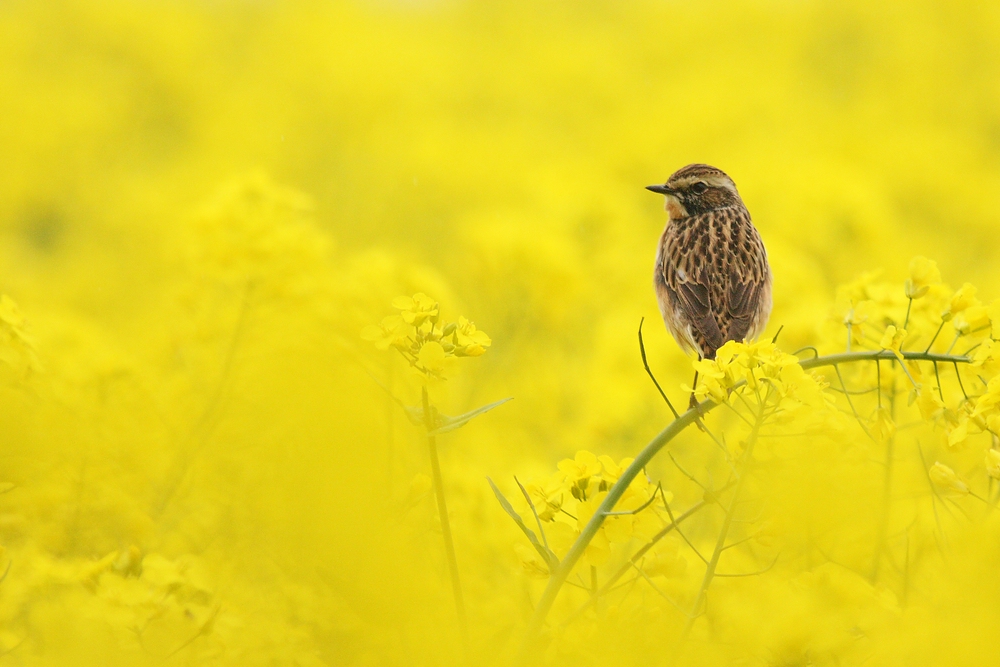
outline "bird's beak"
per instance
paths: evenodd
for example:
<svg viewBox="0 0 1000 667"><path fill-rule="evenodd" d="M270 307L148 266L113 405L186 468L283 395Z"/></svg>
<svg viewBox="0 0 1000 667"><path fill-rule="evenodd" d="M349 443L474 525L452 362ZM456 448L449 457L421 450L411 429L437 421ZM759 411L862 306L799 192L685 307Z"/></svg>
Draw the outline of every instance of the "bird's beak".
<svg viewBox="0 0 1000 667"><path fill-rule="evenodd" d="M666 195L671 195L676 193L673 190L661 184L651 185L646 187L646 189L655 193Z"/></svg>

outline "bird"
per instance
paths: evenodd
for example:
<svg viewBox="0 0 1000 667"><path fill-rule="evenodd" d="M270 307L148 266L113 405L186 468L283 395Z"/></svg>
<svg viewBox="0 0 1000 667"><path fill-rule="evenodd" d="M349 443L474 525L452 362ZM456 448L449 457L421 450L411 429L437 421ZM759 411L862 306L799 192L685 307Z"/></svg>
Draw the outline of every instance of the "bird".
<svg viewBox="0 0 1000 667"><path fill-rule="evenodd" d="M719 348L728 341L753 340L764 330L772 309L772 275L763 241L732 179L720 169L704 164L690 164L676 171L661 185L649 185L646 189L665 196L668 219L657 248L654 275L654 287L660 311L667 329L686 353L694 352L702 359L714 359ZM690 406L696 408L697 402L692 391ZM693 383L696 389L698 372Z"/></svg>

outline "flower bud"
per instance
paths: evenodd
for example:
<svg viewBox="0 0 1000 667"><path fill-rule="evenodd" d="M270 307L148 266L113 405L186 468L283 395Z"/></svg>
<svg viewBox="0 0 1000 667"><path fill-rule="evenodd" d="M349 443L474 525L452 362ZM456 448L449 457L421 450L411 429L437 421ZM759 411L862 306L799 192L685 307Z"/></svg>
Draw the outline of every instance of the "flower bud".
<svg viewBox="0 0 1000 667"><path fill-rule="evenodd" d="M970 491L968 487L951 468L939 462L935 462L929 471L929 476L933 484L943 493L949 495L967 495Z"/></svg>
<svg viewBox="0 0 1000 667"><path fill-rule="evenodd" d="M905 292L907 297L911 299L919 298L925 295L932 284L939 283L941 279L939 270L935 262L926 258L921 256L917 256L911 262L909 268L910 275L905 284Z"/></svg>
<svg viewBox="0 0 1000 667"><path fill-rule="evenodd" d="M990 448L992 449L987 450L985 458L985 465L987 473L994 479L1000 479L1000 451Z"/></svg>

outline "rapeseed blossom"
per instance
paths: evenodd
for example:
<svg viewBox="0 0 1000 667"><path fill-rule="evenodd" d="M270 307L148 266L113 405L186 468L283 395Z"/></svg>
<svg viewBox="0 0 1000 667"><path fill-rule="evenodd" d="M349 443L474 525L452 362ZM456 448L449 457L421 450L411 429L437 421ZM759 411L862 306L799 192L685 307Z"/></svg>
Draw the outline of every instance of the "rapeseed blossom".
<svg viewBox="0 0 1000 667"><path fill-rule="evenodd" d="M456 322L441 322L439 303L422 293L417 293L411 297L401 296L393 300L392 305L401 313L384 317L378 325L368 325L361 330L361 337L374 343L379 350L395 348L422 378L443 380L454 374L457 358L465 356L473 357L482 355L491 344L490 338L463 316Z"/></svg>

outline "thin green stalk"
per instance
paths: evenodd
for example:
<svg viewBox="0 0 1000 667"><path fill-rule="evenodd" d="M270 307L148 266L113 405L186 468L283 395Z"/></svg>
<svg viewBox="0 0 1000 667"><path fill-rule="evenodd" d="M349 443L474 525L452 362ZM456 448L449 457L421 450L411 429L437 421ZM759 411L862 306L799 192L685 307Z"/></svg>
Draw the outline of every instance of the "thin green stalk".
<svg viewBox="0 0 1000 667"><path fill-rule="evenodd" d="M743 455L743 464L738 481L724 519L723 525L719 534L714 552L708 564L685 630L685 636L690 631L705 602L709 587L714 577L718 563L725 546L734 515L734 511L746 479L749 475L747 470L763 419L764 403L759 403L757 417L750 435L747 441L747 448Z"/></svg>
<svg viewBox="0 0 1000 667"><path fill-rule="evenodd" d="M872 584L877 581L882 555L887 537L891 506L891 493L895 435L887 439L886 448L886 456L885 473L883 487L883 505L878 527L875 552L873 558L871 578ZM892 380L893 384L893 390L890 396L890 417L895 421L896 395L895 386L896 380L895 375Z"/></svg>
<svg viewBox="0 0 1000 667"><path fill-rule="evenodd" d="M424 417L424 424L428 434L427 438L432 472L432 477L435 493L453 592L457 614L463 639L467 643L468 632L464 599L458 570L457 561L451 530L439 461L435 436L430 434L435 428L431 414L427 388L422 387L422 402Z"/></svg>

